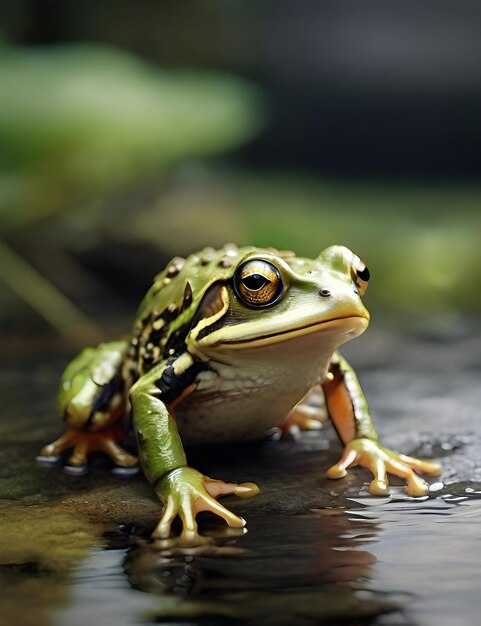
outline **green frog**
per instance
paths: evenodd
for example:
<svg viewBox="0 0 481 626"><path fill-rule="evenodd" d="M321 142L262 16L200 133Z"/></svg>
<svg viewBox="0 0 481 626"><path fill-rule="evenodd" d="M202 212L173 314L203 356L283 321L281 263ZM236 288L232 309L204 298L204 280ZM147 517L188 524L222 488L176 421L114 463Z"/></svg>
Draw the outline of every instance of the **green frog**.
<svg viewBox="0 0 481 626"><path fill-rule="evenodd" d="M220 249L207 248L186 258L175 257L155 279L139 307L130 337L83 350L67 367L60 381L58 408L68 430L57 440L41 449L40 459L57 461L62 452L72 449L65 469L83 471L90 453L101 450L110 456L117 468L135 468L139 463L164 507L152 537L169 538L173 520L179 515L182 524L181 541L192 542L200 541L196 519L198 512L209 511L223 518L230 527L243 527L246 522L219 503L217 497L233 493L241 498L254 496L260 491L255 483L229 483L203 475L188 464L183 445L245 441L262 438L270 428L312 428L319 424L306 404L310 394L322 388L327 412L345 448L339 461L326 471L329 478L344 478L348 468L359 464L373 472L370 493L381 496L389 493L388 472L406 480L405 493L418 497L428 492L428 484L416 474L438 475L442 469L436 461L421 460L392 451L379 443L369 408L354 371L338 351L339 346L361 334L368 327L369 315L361 299L367 287L370 272L360 258L344 246L330 246L314 259L298 257L293 252L227 245ZM139 460L119 445L127 433L126 415L130 415L137 443Z"/></svg>

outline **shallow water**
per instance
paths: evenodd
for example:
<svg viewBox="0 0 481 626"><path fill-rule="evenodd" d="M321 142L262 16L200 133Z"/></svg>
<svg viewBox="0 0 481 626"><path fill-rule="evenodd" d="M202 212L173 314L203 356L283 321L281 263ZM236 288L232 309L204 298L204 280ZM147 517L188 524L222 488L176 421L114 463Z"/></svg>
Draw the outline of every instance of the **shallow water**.
<svg viewBox="0 0 481 626"><path fill-rule="evenodd" d="M448 341L370 331L371 342L346 351L358 368L377 421L383 443L409 453L441 457L445 468L441 479L433 479L430 497L414 499L404 495L400 481L395 481L389 498L373 498L367 491L369 473L356 469L340 482L329 481L322 471L338 458L341 448L329 430L303 434L299 440L266 441L262 445L204 449L190 453L191 463L210 475L228 480L253 480L261 486L261 494L250 500L226 499L230 508L247 519L247 533L230 532L212 516L201 517L201 527L212 543L200 548L182 549L149 541L148 536L159 514L159 505L141 476L128 480L110 475L108 465L100 457L87 477L66 476L60 469L36 468L33 459L39 446L57 434L60 428L51 415L52 395L64 356L53 353L46 361L34 355L12 361L1 379L3 403L12 419L0 425L3 442L0 480L2 525L0 552L0 617L6 624L72 626L89 624L121 625L158 623L199 625L236 624L356 624L437 626L478 623L480 600L481 438L480 411L481 333L472 328ZM30 384L28 397L21 386L27 371Z"/></svg>
<svg viewBox="0 0 481 626"><path fill-rule="evenodd" d="M276 624L309 624L320 618L334 624L340 619L391 613L376 619L376 624L474 624L478 622L479 566L478 555L481 494L470 494L464 499L449 497L420 502L405 500L401 494L389 502L354 502L349 510L323 509L296 516L250 516L249 533L242 538L219 540L213 547L175 552L160 551L153 544L121 532L111 535L104 550L93 550L86 561L73 573L71 605L55 613L53 624L80 625L90 621L106 624L139 624L139 619L166 623L209 624L237 622Z"/></svg>

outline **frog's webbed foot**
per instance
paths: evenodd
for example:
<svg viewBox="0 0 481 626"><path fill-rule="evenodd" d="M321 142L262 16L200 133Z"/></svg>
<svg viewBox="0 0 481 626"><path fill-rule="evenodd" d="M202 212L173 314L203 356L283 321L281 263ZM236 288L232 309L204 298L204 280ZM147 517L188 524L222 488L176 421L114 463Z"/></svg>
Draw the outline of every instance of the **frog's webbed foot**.
<svg viewBox="0 0 481 626"><path fill-rule="evenodd" d="M368 468L373 474L374 478L370 484L370 492L374 495L386 495L390 492L387 474L390 473L406 480L405 493L411 496L422 496L427 494L430 486L421 478L415 472L437 477L443 471L439 462L424 460L397 453L382 446L376 441L365 438L352 440L346 445L341 460L326 471L329 478L342 478L347 474L346 469L358 465Z"/></svg>
<svg viewBox="0 0 481 626"><path fill-rule="evenodd" d="M230 527L241 528L245 527L245 520L237 516L219 503L215 498L223 495L232 494L245 498L259 494L259 488L253 483L234 484L212 479L189 467L181 467L167 474L160 482L156 488L156 492L164 502L163 514L157 526L152 534L153 538L168 539L171 533L171 525L178 514L181 519L183 528L180 537L180 542L188 544L200 544L209 540L199 535L196 519L197 514L204 511L209 511L224 519Z"/></svg>
<svg viewBox="0 0 481 626"><path fill-rule="evenodd" d="M107 454L118 467L129 468L139 465L137 457L129 453L116 443L122 438L122 434L117 427L96 432L86 431L70 428L59 438L42 449L38 458L41 462L50 459L55 460L65 451L72 448L72 453L67 462L67 467L81 468L87 464L88 455L93 452L101 451Z"/></svg>

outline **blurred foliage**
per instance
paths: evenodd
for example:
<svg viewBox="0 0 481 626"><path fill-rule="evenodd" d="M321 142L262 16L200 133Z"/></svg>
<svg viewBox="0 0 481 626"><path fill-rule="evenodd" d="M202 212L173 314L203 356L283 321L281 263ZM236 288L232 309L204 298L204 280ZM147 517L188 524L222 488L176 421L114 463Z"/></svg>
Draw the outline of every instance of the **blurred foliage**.
<svg viewBox="0 0 481 626"><path fill-rule="evenodd" d="M260 96L252 86L232 76L212 73L176 72L162 71L141 61L126 53L91 45L71 45L42 48L0 48L0 226L13 225L66 208L95 194L115 189L156 174L185 159L216 154L227 150L250 138L258 129L262 119Z"/></svg>
<svg viewBox="0 0 481 626"><path fill-rule="evenodd" d="M254 136L263 121L262 99L254 86L228 75L157 70L127 54L102 47L85 45L28 49L0 48L0 232L5 240L0 245L0 282L3 321L31 323L31 310L18 302L18 297L50 323L64 338L95 341L100 332L90 320L130 317L153 276L171 256L193 252L205 245L221 245L227 241L291 249L301 256L316 256L323 248L336 242L353 248L370 267L373 278L367 297L368 307L403 314L422 315L481 312L481 292L472 286L481 283L481 251L478 241L481 230L481 185L467 183L330 180L285 173L258 173L221 169L205 158L223 153Z"/></svg>
<svg viewBox="0 0 481 626"><path fill-rule="evenodd" d="M367 181L325 180L293 174L251 173L190 166L179 169L145 199L123 197L122 209L116 199L69 212L48 226L50 239L60 241L101 280L114 285L131 303L132 311L152 277L171 256L188 254L206 245L220 246L227 241L294 250L299 256L317 256L322 249L334 243L349 246L369 265L372 278L366 298L369 307L401 314L424 315L481 312L481 293L475 286L481 284L481 249L478 242L481 229L481 185L461 183L414 183ZM111 219L116 213L120 219Z"/></svg>
<svg viewBox="0 0 481 626"><path fill-rule="evenodd" d="M481 292L473 286L481 284L481 249L478 242L481 229L481 184L458 183L322 180L298 175L229 173L225 171L215 173L206 169L180 174L147 205L124 214L121 221L108 225L109 206L105 206L102 218L98 210L83 214L85 234L96 229L94 222L104 221L99 231L108 232L111 240L127 245L134 240L147 248L159 248L165 255L187 254L204 245L220 245L226 241L291 249L301 256L317 256L322 249L334 243L343 244L355 250L371 269L372 279L367 298L369 303L393 312L423 315L428 312L440 314L458 312L481 313Z"/></svg>

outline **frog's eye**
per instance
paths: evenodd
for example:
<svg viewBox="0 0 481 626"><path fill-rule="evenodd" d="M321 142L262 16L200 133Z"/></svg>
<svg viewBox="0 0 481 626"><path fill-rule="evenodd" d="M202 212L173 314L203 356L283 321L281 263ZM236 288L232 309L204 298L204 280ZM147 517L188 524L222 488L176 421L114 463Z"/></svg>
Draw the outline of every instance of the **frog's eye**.
<svg viewBox="0 0 481 626"><path fill-rule="evenodd" d="M358 290L360 295L363 296L367 289L369 278L370 280L370 273L366 265L362 262L360 258L355 255L354 254L351 268L353 280Z"/></svg>
<svg viewBox="0 0 481 626"><path fill-rule="evenodd" d="M279 271L275 266L268 262L263 260L254 259L246 262L237 269L234 279L234 290L237 297L242 301L252 307L265 307L274 304L282 295L284 286Z"/></svg>

